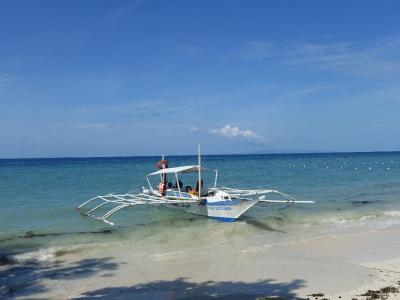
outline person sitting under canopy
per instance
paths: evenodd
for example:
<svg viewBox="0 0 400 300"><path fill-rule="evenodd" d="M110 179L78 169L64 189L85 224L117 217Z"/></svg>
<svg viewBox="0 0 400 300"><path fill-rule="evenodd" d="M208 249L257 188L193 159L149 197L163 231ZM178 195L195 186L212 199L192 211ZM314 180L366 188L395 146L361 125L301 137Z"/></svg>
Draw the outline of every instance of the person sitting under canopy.
<svg viewBox="0 0 400 300"><path fill-rule="evenodd" d="M204 187L204 182L202 178L201 180L201 196L203 196L207 195L208 191L207 193L207 188ZM194 190L193 191L194 194L198 195L199 191L199 180L196 181L196 186Z"/></svg>
<svg viewBox="0 0 400 300"><path fill-rule="evenodd" d="M174 186L173 184L173 188L177 189L179 186L179 189L182 189L183 185L182 181L178 179L178 181L175 181Z"/></svg>

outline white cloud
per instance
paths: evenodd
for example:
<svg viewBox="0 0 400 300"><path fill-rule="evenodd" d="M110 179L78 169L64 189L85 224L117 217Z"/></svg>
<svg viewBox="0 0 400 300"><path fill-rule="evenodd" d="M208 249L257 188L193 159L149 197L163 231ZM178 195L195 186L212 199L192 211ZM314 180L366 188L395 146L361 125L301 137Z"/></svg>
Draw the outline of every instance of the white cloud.
<svg viewBox="0 0 400 300"><path fill-rule="evenodd" d="M176 47L177 51L178 51L185 54L198 54L203 52L203 49L198 46L190 45L179 45Z"/></svg>
<svg viewBox="0 0 400 300"><path fill-rule="evenodd" d="M129 15L130 12L145 3L145 0L133 0L126 3L124 3L120 6L113 10L106 16L105 21L107 22L111 22L123 17Z"/></svg>
<svg viewBox="0 0 400 300"><path fill-rule="evenodd" d="M195 126L190 126L187 128L190 132L193 132L191 133L199 132L199 128Z"/></svg>
<svg viewBox="0 0 400 300"><path fill-rule="evenodd" d="M248 140L265 143L265 138L259 135L253 131L251 130L241 130L239 127L230 125L231 124L227 124L222 127L217 129L211 129L210 131L212 134L216 134L226 138Z"/></svg>
<svg viewBox="0 0 400 300"><path fill-rule="evenodd" d="M251 41L247 42L239 58L244 60L261 59L272 58L270 57L276 56L276 48L272 43L268 43L263 41Z"/></svg>
<svg viewBox="0 0 400 300"><path fill-rule="evenodd" d="M74 124L73 128L87 130L101 130L109 128L111 125L108 123L83 123L75 125Z"/></svg>
<svg viewBox="0 0 400 300"><path fill-rule="evenodd" d="M396 37L391 39L383 39L361 43L341 43L337 42L325 43L306 43L300 44L287 50L285 54L285 62L289 64L302 64L319 66L320 68L337 70L342 71L348 71L359 74L368 75L375 74L379 75L392 73L400 70L400 57L398 54L400 50L400 38Z"/></svg>
<svg viewBox="0 0 400 300"><path fill-rule="evenodd" d="M288 65L303 65L310 66L326 70L332 70L345 72L363 76L369 76L378 77L397 74L400 70L400 36L392 36L383 38L360 41L355 42L339 41L312 41L292 42L284 44L279 44L262 41L252 41L245 43L240 53L236 58L244 60L273 60L280 63Z"/></svg>
<svg viewBox="0 0 400 300"><path fill-rule="evenodd" d="M14 84L16 80L16 76L11 74L0 74L0 86L9 86Z"/></svg>

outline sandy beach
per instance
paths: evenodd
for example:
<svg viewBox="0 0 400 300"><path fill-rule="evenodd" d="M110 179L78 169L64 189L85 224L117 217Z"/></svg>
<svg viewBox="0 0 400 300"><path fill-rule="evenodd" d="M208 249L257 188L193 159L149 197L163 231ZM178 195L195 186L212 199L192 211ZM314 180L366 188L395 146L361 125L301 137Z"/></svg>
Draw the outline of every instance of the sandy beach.
<svg viewBox="0 0 400 300"><path fill-rule="evenodd" d="M140 243L134 244L130 241L122 241L110 246L92 245L76 246L62 251L56 248L48 249L47 256L55 256L45 262L29 263L29 256L25 264L17 264L0 267L1 293L9 298L24 299L62 299L85 298L108 299L256 299L260 297L269 297L286 299L400 299L400 293L395 292L400 283L400 227L392 227L383 230L310 240L270 245L255 245L241 236L233 234L216 243L207 232L207 228L199 233L190 244L184 247L177 247L173 238L166 236L162 247L152 247L144 249ZM369 290L378 290L389 287L395 287L389 293L377 298L362 296Z"/></svg>

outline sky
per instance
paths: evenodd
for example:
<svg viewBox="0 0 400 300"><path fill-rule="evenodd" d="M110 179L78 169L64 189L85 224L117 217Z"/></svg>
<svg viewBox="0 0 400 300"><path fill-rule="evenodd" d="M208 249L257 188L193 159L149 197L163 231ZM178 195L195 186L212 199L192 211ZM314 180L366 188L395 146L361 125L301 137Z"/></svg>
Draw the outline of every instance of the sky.
<svg viewBox="0 0 400 300"><path fill-rule="evenodd" d="M157 1L153 0L111 1L94 0L44 1L0 0L0 158L41 157L130 156L141 155L196 154L198 143L205 154L375 151L400 151L400 1L283 1L241 1L229 0Z"/></svg>

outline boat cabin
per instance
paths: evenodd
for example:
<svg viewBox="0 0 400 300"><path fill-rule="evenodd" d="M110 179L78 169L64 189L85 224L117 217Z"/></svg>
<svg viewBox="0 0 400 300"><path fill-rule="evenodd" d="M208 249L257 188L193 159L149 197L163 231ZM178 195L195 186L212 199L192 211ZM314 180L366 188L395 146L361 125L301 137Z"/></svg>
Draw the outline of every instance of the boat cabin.
<svg viewBox="0 0 400 300"><path fill-rule="evenodd" d="M146 176L149 188L148 190L144 190L144 193L176 199L196 199L212 195L216 188L218 175L218 170L213 170L197 166L199 165L193 165L189 166L172 167L172 168L165 167ZM204 179L201 174L206 172L215 174L212 184L213 184L213 188L207 188L204 183ZM159 176L160 180L158 186L154 187L151 183L151 178ZM192 174L192 176L186 176L183 179L183 174ZM190 181L187 181L188 177Z"/></svg>

